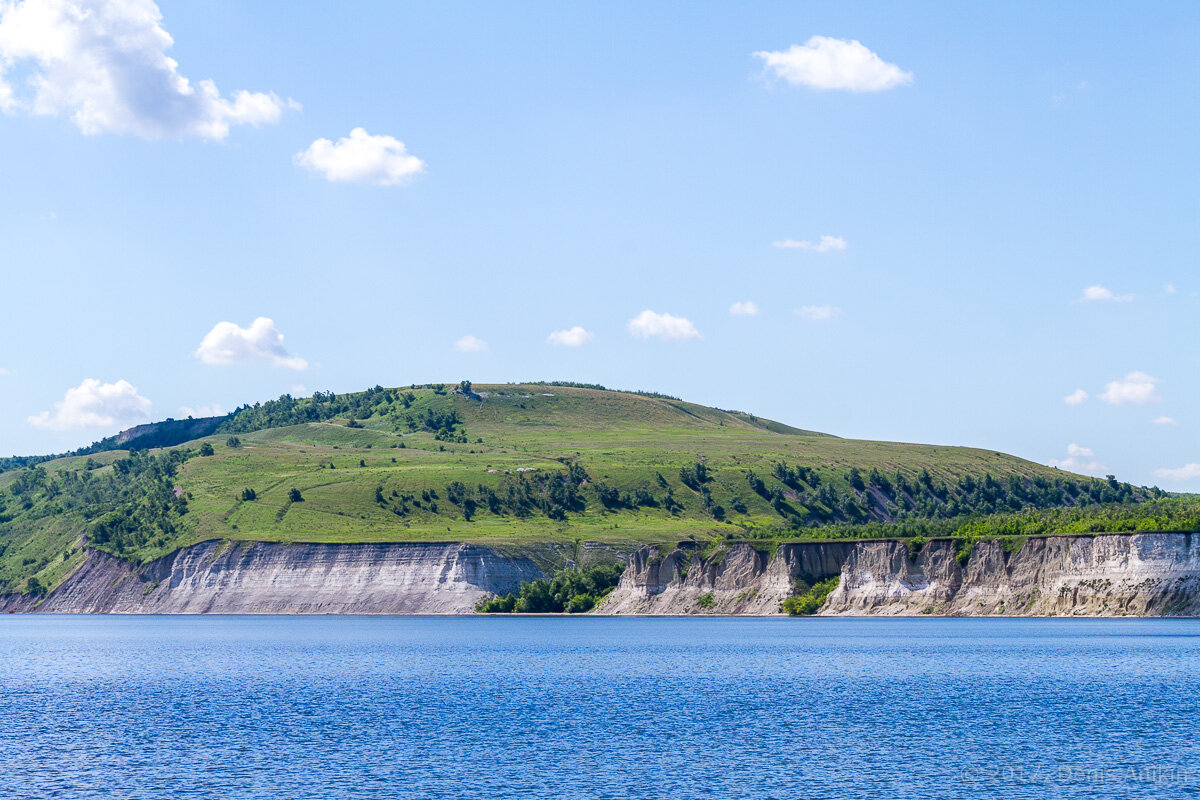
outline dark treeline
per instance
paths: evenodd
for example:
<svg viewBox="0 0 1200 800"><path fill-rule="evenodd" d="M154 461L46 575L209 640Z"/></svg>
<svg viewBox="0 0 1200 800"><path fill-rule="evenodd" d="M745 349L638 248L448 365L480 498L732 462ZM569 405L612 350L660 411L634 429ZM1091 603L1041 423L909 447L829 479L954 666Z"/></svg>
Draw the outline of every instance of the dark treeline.
<svg viewBox="0 0 1200 800"><path fill-rule="evenodd" d="M888 473L873 468L865 474L855 466L842 475L844 487L835 486L812 468L778 462L767 480L750 470L745 474L750 490L769 502L777 514L796 528L843 523L856 525L956 518L1059 507L1080 507L1103 504L1132 505L1166 495L1157 488L1134 487L1111 476L1101 479L1009 475L1000 480L989 473L982 476L964 475L952 482L933 477L926 468L911 476L898 470Z"/></svg>

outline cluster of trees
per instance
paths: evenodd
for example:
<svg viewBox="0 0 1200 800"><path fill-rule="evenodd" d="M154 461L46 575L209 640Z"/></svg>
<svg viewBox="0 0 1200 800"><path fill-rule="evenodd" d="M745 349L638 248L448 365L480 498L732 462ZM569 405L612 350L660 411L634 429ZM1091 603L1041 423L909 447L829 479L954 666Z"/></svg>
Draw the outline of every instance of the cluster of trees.
<svg viewBox="0 0 1200 800"><path fill-rule="evenodd" d="M558 613L562 612L579 613L590 611L598 601L612 591L616 586L624 569L624 565L615 563L582 569L577 568L560 571L551 579L538 579L528 582L522 582L518 592L498 597L485 598L476 605L476 611L482 613Z"/></svg>
<svg viewBox="0 0 1200 800"><path fill-rule="evenodd" d="M569 463L565 472L530 475L526 472L515 476L506 476L497 489L481 484L474 489L457 480L446 486L446 499L460 510L468 522L482 509L496 515L510 514L520 518L527 517L539 512L554 520L566 520L569 513L585 511L586 501L581 488L590 480L587 471L577 463Z"/></svg>
<svg viewBox="0 0 1200 800"><path fill-rule="evenodd" d="M817 580L811 583L798 579L796 587L796 594L785 599L782 603L782 610L789 615L811 615L816 613L823 604L828 596L838 585L841 576L835 575L822 580Z"/></svg>
<svg viewBox="0 0 1200 800"><path fill-rule="evenodd" d="M41 466L21 471L10 484L9 491L18 512L39 519L67 513L77 513L85 520L90 544L118 555L127 556L147 547L162 547L176 535L178 521L188 513L188 497L175 489L174 477L178 468L194 451L173 450L153 455L138 450L113 462L112 469L99 473L92 470L63 470L49 475Z"/></svg>

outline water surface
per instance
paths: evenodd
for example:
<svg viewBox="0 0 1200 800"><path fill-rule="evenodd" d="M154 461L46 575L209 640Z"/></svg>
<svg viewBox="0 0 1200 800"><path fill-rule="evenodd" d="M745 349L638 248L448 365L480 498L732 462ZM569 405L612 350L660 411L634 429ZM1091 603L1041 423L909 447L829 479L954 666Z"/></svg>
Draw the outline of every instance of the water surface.
<svg viewBox="0 0 1200 800"><path fill-rule="evenodd" d="M1200 796L1200 621L1141 620L434 618L194 617L44 617L0 617L0 796L247 798L807 798L1155 798Z"/></svg>

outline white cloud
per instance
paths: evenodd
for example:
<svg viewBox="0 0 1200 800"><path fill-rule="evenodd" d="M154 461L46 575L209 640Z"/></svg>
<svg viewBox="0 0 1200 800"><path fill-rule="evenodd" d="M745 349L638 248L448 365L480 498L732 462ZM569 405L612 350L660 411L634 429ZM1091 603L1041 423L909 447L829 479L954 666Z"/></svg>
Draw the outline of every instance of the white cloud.
<svg viewBox="0 0 1200 800"><path fill-rule="evenodd" d="M1169 295L1173 295L1176 294L1177 290L1173 283L1167 283L1164 287L1164 292Z"/></svg>
<svg viewBox="0 0 1200 800"><path fill-rule="evenodd" d="M226 413L219 404L195 407L183 406L179 408L178 413L181 418L194 417L198 418L207 417L221 416Z"/></svg>
<svg viewBox="0 0 1200 800"><path fill-rule="evenodd" d="M813 321L822 321L830 319L840 313L840 308L829 305L806 305L796 310L794 314Z"/></svg>
<svg viewBox="0 0 1200 800"><path fill-rule="evenodd" d="M733 303L729 309L729 313L733 315L740 315L753 316L758 314L759 310L757 305L752 301L747 300Z"/></svg>
<svg viewBox="0 0 1200 800"><path fill-rule="evenodd" d="M304 384L297 384L292 386L289 392L294 398L308 397L311 393L309 389Z"/></svg>
<svg viewBox="0 0 1200 800"><path fill-rule="evenodd" d="M1085 288L1080 300L1086 302L1104 301L1121 302L1129 302L1134 299L1134 295L1119 295L1104 286L1098 285L1094 285Z"/></svg>
<svg viewBox="0 0 1200 800"><path fill-rule="evenodd" d="M38 428L61 431L80 428L111 427L120 424L142 421L148 419L151 402L139 394L137 389L125 380L119 380L114 383L103 383L96 379L87 378L79 386L67 390L62 401L55 403L55 412L44 411L37 415L28 417L28 423Z"/></svg>
<svg viewBox="0 0 1200 800"><path fill-rule="evenodd" d="M259 361L263 361L296 370L306 369L308 365L304 358L290 355L283 344L284 337L276 328L273 320L260 316L247 328L242 328L234 323L225 321L219 322L203 339L194 355L207 365L226 365Z"/></svg>
<svg viewBox="0 0 1200 800"><path fill-rule="evenodd" d="M11 374L10 371L4 368L0 368L0 377L6 376Z"/></svg>
<svg viewBox="0 0 1200 800"><path fill-rule="evenodd" d="M1200 479L1200 463L1193 462L1177 468L1166 468L1154 470L1154 474L1158 477L1178 482L1194 480Z"/></svg>
<svg viewBox="0 0 1200 800"><path fill-rule="evenodd" d="M647 338L654 337L666 340L684 340L701 338L700 334L691 321L685 318L674 316L668 313L659 313L649 310L645 310L635 317L629 320L627 327L631 334L638 338Z"/></svg>
<svg viewBox="0 0 1200 800"><path fill-rule="evenodd" d="M792 85L803 85L822 90L846 90L856 92L869 92L885 90L913 83L913 74L885 61L857 40L846 40L823 36L813 36L803 45L793 45L785 51L758 51L752 55L763 60L765 67L777 77Z"/></svg>
<svg viewBox="0 0 1200 800"><path fill-rule="evenodd" d="M290 100L286 103L272 93L237 92L224 98L210 79L193 84L178 71L178 63L166 54L174 40L161 25L162 15L153 0L12 0L0 3L0 111L55 116L69 113L72 122L85 134L132 133L146 138L195 136L219 140L227 137L231 125L276 123L285 107L299 107ZM16 77L29 92L20 93L13 88Z"/></svg>
<svg viewBox="0 0 1200 800"><path fill-rule="evenodd" d="M571 328L553 332L547 337L547 342L557 346L574 347L578 347L590 341L594 338L594 334L580 326L575 326Z"/></svg>
<svg viewBox="0 0 1200 800"><path fill-rule="evenodd" d="M459 352L468 353L480 353L488 351L488 346L485 341L473 335L468 334L457 340L454 345L454 349Z"/></svg>
<svg viewBox="0 0 1200 800"><path fill-rule="evenodd" d="M1163 416L1159 416L1152 420L1152 424L1158 425L1173 426L1178 424L1174 418L1165 415Z"/></svg>
<svg viewBox="0 0 1200 800"><path fill-rule="evenodd" d="M1059 460L1049 460L1048 465L1078 473L1096 475L1105 473L1106 467L1095 459L1094 452L1089 448L1072 443L1067 446L1067 458Z"/></svg>
<svg viewBox="0 0 1200 800"><path fill-rule="evenodd" d="M1079 405L1086 401L1089 395L1084 389L1077 389L1069 395L1065 396L1062 400L1067 404L1073 406Z"/></svg>
<svg viewBox="0 0 1200 800"><path fill-rule="evenodd" d="M1139 405L1162 400L1157 391L1157 379L1143 372L1135 371L1128 374L1122 379L1115 380L1106 384L1104 392L1099 395L1100 400L1113 405Z"/></svg>
<svg viewBox="0 0 1200 800"><path fill-rule="evenodd" d="M839 236L821 235L817 241L785 239L773 242L774 247L782 249L800 249L823 253L834 251L844 251L847 247L847 243L843 237Z"/></svg>
<svg viewBox="0 0 1200 800"><path fill-rule="evenodd" d="M327 180L334 182L356 182L387 186L396 185L424 171L425 163L408 152L403 142L389 135L371 135L362 127L352 129L349 138L340 138L336 144L328 139L317 139L303 152L295 155L295 162L313 172L321 173Z"/></svg>

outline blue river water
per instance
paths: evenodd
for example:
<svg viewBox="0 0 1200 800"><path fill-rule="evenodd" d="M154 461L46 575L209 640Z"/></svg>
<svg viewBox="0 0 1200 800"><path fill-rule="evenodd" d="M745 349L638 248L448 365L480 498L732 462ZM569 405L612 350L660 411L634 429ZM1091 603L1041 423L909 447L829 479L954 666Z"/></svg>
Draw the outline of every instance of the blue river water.
<svg viewBox="0 0 1200 800"><path fill-rule="evenodd" d="M139 798L720 798L1168 798L1200 795L1200 621L1117 620L608 618L47 617L10 615L0 618L0 797Z"/></svg>

